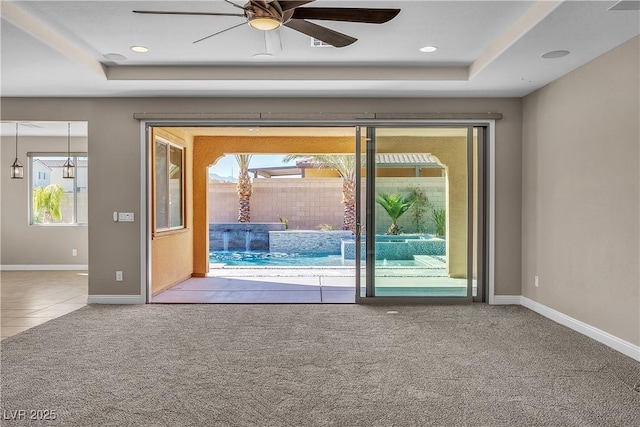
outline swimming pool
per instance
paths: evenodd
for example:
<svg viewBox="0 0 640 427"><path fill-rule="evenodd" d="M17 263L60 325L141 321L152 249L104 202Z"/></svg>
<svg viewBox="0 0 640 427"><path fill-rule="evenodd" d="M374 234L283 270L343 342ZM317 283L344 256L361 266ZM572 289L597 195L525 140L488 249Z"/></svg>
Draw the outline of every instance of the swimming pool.
<svg viewBox="0 0 640 427"><path fill-rule="evenodd" d="M210 263L215 264L224 264L228 266L283 267L326 267L355 266L355 260L345 260L339 255L316 253L310 254L249 251L212 251L210 254ZM415 266L414 260L381 260L376 262L377 265L386 266ZM364 266L364 260L361 265Z"/></svg>

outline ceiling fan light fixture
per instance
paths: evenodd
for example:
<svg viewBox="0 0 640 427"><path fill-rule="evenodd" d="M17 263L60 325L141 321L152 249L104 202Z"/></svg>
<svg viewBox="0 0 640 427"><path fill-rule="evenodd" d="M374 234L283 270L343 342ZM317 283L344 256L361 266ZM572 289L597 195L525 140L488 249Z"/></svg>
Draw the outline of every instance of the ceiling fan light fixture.
<svg viewBox="0 0 640 427"><path fill-rule="evenodd" d="M248 24L253 28L264 31L268 31L273 30L278 28L282 25L281 21L273 17L256 16L249 19Z"/></svg>

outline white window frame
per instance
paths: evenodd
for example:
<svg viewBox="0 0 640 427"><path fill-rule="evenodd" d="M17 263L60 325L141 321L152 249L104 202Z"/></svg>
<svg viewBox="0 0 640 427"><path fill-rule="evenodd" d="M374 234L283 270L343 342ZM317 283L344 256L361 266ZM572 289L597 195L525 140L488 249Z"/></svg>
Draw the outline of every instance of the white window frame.
<svg viewBox="0 0 640 427"><path fill-rule="evenodd" d="M29 225L36 226L87 226L89 222L78 222L78 189L77 185L78 173L78 158L87 158L88 163L88 153L84 152L61 153L59 152L28 152L27 154L29 171L28 176L28 203ZM73 193L73 206L72 221L64 223L42 223L34 222L33 191L34 182L33 181L33 166L34 158L59 157L67 158L69 154L74 164Z"/></svg>
<svg viewBox="0 0 640 427"><path fill-rule="evenodd" d="M153 230L154 234L158 234L185 229L186 227L186 216L185 185L186 181L185 164L185 147L170 141L161 137L156 136L153 143L153 157L152 161L154 170L153 179L154 183L153 192L153 198L154 202L152 207L154 211L153 222ZM167 202L166 210L168 217L168 221L169 227L158 227L157 222L157 179L156 160L157 154L156 145L159 143L167 146L167 166L166 173L167 181L166 186L168 194L166 198ZM176 226L171 226L172 220L171 216L170 179L169 166L170 168L170 152L171 146L181 151L181 195L180 199L181 203L181 224Z"/></svg>

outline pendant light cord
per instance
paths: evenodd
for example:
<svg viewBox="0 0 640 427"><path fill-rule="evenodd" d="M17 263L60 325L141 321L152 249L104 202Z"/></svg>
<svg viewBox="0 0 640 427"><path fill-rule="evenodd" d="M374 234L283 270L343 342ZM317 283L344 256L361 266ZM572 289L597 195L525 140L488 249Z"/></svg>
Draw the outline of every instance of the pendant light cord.
<svg viewBox="0 0 640 427"><path fill-rule="evenodd" d="M18 156L18 127L19 125L17 121L16 123L16 144L15 142L16 148L16 160Z"/></svg>

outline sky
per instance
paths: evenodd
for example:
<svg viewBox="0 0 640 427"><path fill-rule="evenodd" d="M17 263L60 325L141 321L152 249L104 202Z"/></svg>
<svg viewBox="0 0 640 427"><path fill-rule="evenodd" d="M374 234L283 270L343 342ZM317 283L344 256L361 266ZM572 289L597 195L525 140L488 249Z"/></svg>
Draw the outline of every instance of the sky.
<svg viewBox="0 0 640 427"><path fill-rule="evenodd" d="M224 177L233 177L237 178L238 170L238 165L234 156L232 155L226 155L217 162L214 166L210 167L209 172ZM295 165L295 160L285 164L282 159L286 156L280 155L253 155L248 168L265 167L274 167L290 165Z"/></svg>

